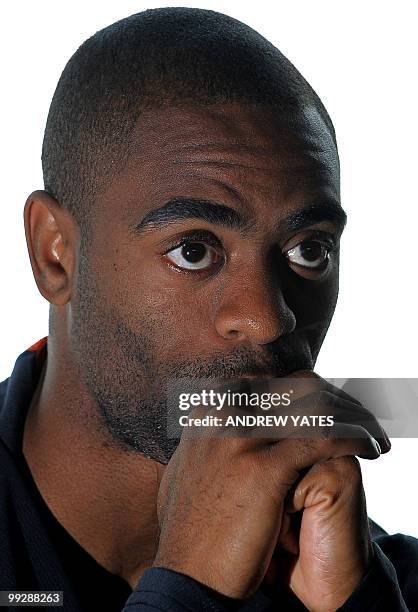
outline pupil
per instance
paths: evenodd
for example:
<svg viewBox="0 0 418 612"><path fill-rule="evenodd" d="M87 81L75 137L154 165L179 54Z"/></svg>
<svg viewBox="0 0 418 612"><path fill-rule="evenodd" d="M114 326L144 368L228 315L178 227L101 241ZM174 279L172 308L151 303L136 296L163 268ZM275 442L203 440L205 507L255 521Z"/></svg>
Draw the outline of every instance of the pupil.
<svg viewBox="0 0 418 612"><path fill-rule="evenodd" d="M182 247L182 256L190 263L197 263L203 259L206 254L206 246L201 243L189 243Z"/></svg>
<svg viewBox="0 0 418 612"><path fill-rule="evenodd" d="M308 242L302 245L302 257L308 261L313 262L318 259L323 257L323 247L320 243L316 242Z"/></svg>

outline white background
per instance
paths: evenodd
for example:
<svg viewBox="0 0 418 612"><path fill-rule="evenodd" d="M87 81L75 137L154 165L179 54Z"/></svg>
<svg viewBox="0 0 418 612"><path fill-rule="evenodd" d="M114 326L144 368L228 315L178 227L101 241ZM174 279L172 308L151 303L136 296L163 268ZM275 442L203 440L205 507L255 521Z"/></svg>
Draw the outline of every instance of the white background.
<svg viewBox="0 0 418 612"><path fill-rule="evenodd" d="M221 2L213 0L188 2L184 0L179 5L209 8L230 14L254 27L283 51L317 91L329 111L336 128L342 166L342 203L350 217L342 243L341 287L339 305L319 359L317 372L325 377L418 377L418 367L415 353L417 345L416 316L418 306L415 288L417 249L416 145L417 141L417 41L414 2L346 1L309 0L266 2ZM21 214L26 197L32 190L43 187L40 157L43 131L51 98L62 69L72 53L90 34L114 21L144 9L171 4L167 2L117 1L46 1L2 3L0 46L2 94L0 98L1 141L1 206L0 210L1 328L0 380L9 375L17 355L47 333L48 304L36 290L27 254ZM418 536L416 477L416 439L395 439L390 454L372 462L362 461L369 515L391 533L402 532Z"/></svg>

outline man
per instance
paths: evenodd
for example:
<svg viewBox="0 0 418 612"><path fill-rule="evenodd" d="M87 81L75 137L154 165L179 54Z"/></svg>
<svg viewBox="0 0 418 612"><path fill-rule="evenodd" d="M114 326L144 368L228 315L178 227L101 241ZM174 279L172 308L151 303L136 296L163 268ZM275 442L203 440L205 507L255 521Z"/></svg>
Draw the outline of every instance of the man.
<svg viewBox="0 0 418 612"><path fill-rule="evenodd" d="M318 96L288 60L259 34L233 19L210 11L174 8L145 11L110 26L86 41L68 62L56 89L47 122L42 155L45 190L31 193L25 207L25 228L32 267L39 291L51 303L49 335L19 356L11 377L1 385L2 523L1 589L63 591L64 610L103 610L413 610L418 603L418 544L414 538L389 535L368 519L357 455L375 459L391 445L372 414L356 437L352 416L363 410L356 401L328 385L324 393L312 369L334 311L338 289L338 245L346 217L340 205L338 153L332 123ZM166 430L167 384L180 377L236 380L300 375L313 386L317 414L332 410L347 435L267 440L216 437L171 439Z"/></svg>

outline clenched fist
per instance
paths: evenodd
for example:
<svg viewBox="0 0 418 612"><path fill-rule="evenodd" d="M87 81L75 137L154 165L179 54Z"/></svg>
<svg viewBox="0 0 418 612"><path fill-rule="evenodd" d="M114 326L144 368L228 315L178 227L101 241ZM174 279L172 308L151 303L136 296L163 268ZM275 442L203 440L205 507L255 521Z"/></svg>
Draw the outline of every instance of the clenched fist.
<svg viewBox="0 0 418 612"><path fill-rule="evenodd" d="M314 437L295 437L294 432L277 438L226 436L214 428L211 435L188 437L183 433L178 446L166 468L162 467L158 498L159 544L154 566L165 567L185 574L229 597L245 599L257 590L264 579L285 581L309 610L330 611L340 607L362 580L370 563L372 551L369 536L367 515L359 465L355 455L374 459L391 448L385 433L375 418L356 401L312 373L298 372L293 376L308 379L308 383L299 394L312 415L333 415L335 426Z"/></svg>

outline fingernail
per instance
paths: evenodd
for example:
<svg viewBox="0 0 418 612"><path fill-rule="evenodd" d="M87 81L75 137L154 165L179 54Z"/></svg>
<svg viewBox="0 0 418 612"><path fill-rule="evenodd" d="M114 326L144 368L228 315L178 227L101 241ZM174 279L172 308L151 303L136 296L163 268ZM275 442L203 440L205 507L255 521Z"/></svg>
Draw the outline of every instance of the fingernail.
<svg viewBox="0 0 418 612"><path fill-rule="evenodd" d="M379 455L381 454L381 449L380 445L376 439L374 438L372 438L373 443L375 448Z"/></svg>

